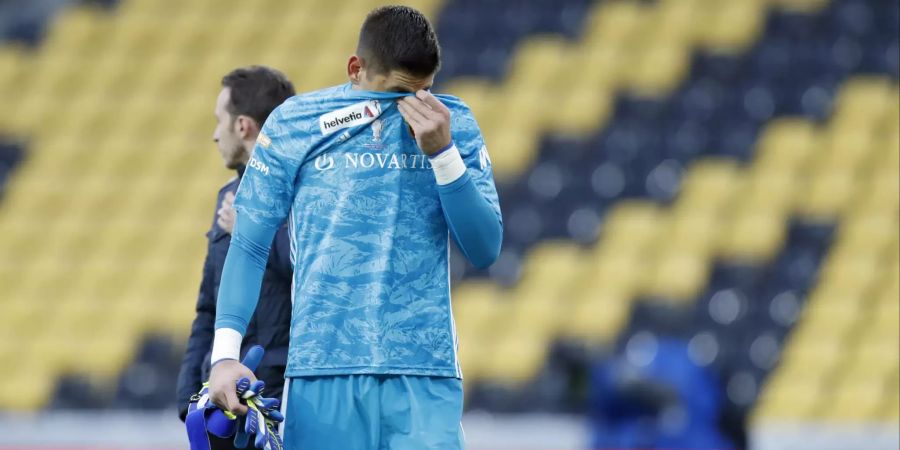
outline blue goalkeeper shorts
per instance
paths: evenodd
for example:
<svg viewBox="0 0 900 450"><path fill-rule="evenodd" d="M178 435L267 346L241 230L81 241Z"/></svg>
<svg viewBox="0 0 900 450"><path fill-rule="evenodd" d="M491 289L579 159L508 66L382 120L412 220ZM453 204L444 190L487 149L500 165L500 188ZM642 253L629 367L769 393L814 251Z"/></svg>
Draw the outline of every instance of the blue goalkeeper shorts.
<svg viewBox="0 0 900 450"><path fill-rule="evenodd" d="M460 422L463 408L463 392L461 379L420 376L392 375L348 375L342 376L298 377L290 378L285 389L285 420L283 437L286 450L420 450L424 449L443 450L464 450L464 438Z"/></svg>

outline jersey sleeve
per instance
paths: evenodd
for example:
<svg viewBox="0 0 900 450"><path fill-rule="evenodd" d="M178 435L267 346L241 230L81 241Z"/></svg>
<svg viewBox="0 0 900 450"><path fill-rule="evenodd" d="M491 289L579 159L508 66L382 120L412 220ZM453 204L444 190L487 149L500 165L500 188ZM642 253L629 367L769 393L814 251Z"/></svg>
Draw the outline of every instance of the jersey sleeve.
<svg viewBox="0 0 900 450"><path fill-rule="evenodd" d="M213 362L223 359L237 359L242 337L257 304L268 257L275 234L289 213L294 195L296 175L305 152L304 142L296 137L302 135L302 129L291 123L284 114L282 105L271 114L262 129L238 189L235 201L236 220L229 249L222 272L216 310L215 335L211 358Z"/></svg>
<svg viewBox="0 0 900 450"><path fill-rule="evenodd" d="M242 220L248 220L264 227L277 229L284 221L290 210L295 192L295 180L302 158L303 141L298 138L301 131L297 125L289 123L282 106L274 111L265 123L258 137L237 193L234 206Z"/></svg>
<svg viewBox="0 0 900 450"><path fill-rule="evenodd" d="M463 254L475 267L484 268L493 263L499 255L502 241L502 218L490 163L481 133L469 109L463 105L451 103L451 132L453 141L448 149L431 158L445 219L450 232Z"/></svg>
<svg viewBox="0 0 900 450"><path fill-rule="evenodd" d="M451 128L452 138L458 149L466 166L466 170L475 184L478 190L487 201L496 214L498 219L502 220L498 196L494 180L490 157L480 129L474 116L468 106L464 105L454 112L451 118Z"/></svg>

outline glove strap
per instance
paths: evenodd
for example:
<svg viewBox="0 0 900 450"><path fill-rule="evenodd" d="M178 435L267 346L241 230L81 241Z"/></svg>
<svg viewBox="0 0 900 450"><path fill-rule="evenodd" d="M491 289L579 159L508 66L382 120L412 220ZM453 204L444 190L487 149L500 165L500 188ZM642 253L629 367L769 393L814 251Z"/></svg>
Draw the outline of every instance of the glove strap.
<svg viewBox="0 0 900 450"><path fill-rule="evenodd" d="M236 428L237 421L233 420L233 416L229 417L221 410L213 406L210 402L206 392L207 386L205 385L200 394L195 395L191 400L185 422L191 450L210 450L209 434L225 438L233 436Z"/></svg>
<svg viewBox="0 0 900 450"><path fill-rule="evenodd" d="M194 409L188 413L185 422L190 446L190 450L210 450L211 446L209 440L206 425L205 409Z"/></svg>

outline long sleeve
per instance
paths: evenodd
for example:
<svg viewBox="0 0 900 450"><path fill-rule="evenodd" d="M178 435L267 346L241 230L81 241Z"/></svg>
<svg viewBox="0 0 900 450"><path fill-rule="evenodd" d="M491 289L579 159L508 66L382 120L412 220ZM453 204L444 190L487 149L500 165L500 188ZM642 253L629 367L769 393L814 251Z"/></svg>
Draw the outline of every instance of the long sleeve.
<svg viewBox="0 0 900 450"><path fill-rule="evenodd" d="M453 141L449 146L430 158L445 219L452 236L467 259L476 267L483 268L493 263L499 255L502 241L502 218L492 172L490 159L479 128L469 108L457 101L452 109L451 126Z"/></svg>
<svg viewBox="0 0 900 450"><path fill-rule="evenodd" d="M449 184L437 186L445 218L450 232L464 255L476 268L484 268L492 264L499 256L502 239L502 224L499 217L483 194L479 191L468 172Z"/></svg>
<svg viewBox="0 0 900 450"><path fill-rule="evenodd" d="M275 234L276 229L244 219L238 211L230 245L223 269L220 285L215 324L215 329L226 328L234 330L243 335L257 304L272 240Z"/></svg>

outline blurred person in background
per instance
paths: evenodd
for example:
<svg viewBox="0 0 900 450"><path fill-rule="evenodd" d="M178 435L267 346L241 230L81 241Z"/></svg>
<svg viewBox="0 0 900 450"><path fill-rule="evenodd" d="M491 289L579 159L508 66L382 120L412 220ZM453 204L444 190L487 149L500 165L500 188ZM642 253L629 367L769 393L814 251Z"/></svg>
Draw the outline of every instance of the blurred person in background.
<svg viewBox="0 0 900 450"><path fill-rule="evenodd" d="M253 66L236 69L225 76L215 106L216 126L213 137L226 167L238 173L219 190L211 229L207 232L208 248L192 329L178 378L177 391L177 402L181 421L185 420L191 396L200 390L210 371L210 353L213 340L217 298L220 280L235 221L234 198L262 124L275 108L295 93L292 83L279 71L264 66ZM290 260L290 245L286 227L282 226L277 232L272 245L259 298L259 305L248 326L243 353L252 345L263 345L265 356L257 371L259 378L265 381L267 397L280 397L283 387L290 328L292 267ZM230 440L214 440L214 448L234 448Z"/></svg>

